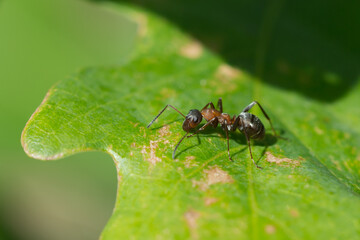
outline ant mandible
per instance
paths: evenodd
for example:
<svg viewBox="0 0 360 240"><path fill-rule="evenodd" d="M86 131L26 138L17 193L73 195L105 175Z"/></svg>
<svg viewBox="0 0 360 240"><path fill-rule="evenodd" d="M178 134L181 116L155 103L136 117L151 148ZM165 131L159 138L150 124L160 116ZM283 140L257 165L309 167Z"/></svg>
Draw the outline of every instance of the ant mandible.
<svg viewBox="0 0 360 240"><path fill-rule="evenodd" d="M226 134L229 160L232 161L229 150L229 131L236 131L238 128L245 136L247 141L251 159L254 164L257 168L260 168L253 159L250 142L250 139L262 139L265 135L265 130L264 126L258 117L248 112L256 103L258 105L270 124L275 136L277 136L270 119L260 104L256 101L254 101L247 106L237 117L235 115L231 118L229 114L223 113L222 98L219 98L218 103L219 110L217 110L212 102L210 102L203 107L200 111L196 109L191 109L186 116L177 109L171 105L166 105L162 111L150 122L147 128L149 128L160 115L165 111L167 107L171 107L185 118L182 127L186 133L177 144L173 152L172 157L174 160L176 150L185 137L189 138L193 136L206 128L210 125L215 128L220 124L220 125ZM188 136L191 130L198 126L201 123L203 118L208 122L206 123L192 134Z"/></svg>

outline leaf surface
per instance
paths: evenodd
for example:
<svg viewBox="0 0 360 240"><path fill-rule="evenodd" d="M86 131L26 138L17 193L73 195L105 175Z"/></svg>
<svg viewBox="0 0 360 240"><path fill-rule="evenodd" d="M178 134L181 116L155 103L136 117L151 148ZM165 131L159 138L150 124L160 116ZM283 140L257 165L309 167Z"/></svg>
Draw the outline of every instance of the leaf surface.
<svg viewBox="0 0 360 240"><path fill-rule="evenodd" d="M138 39L132 58L121 66L88 68L57 84L51 89L24 129L21 141L27 154L35 158L46 160L58 159L81 151L101 151L109 153L113 158L118 171L118 192L114 212L102 234L102 239L268 239L358 239L360 228L360 193L359 129L351 129L352 120L342 118L336 109L343 109L348 99L329 105L312 100L292 92L275 88L262 82L244 70L233 67L172 25L157 16L132 7L122 6L118 10L139 24ZM148 130L146 126L166 104L172 104L184 114L191 109L200 109L210 101L215 103L219 97L223 98L224 111L230 114L239 114L252 100L258 100L270 116L276 130L288 140L275 138L269 130L264 140L251 142L254 157L263 170L256 169L252 163L244 136L239 133L230 134L231 154L234 162L228 161L225 135L220 128L207 130L195 137L187 139L179 146L175 161L171 159L173 149L184 133L182 129L182 117L171 109L167 110ZM255 107L251 111L260 117L268 130L270 126L259 109ZM349 99L358 97L359 87L349 94Z"/></svg>

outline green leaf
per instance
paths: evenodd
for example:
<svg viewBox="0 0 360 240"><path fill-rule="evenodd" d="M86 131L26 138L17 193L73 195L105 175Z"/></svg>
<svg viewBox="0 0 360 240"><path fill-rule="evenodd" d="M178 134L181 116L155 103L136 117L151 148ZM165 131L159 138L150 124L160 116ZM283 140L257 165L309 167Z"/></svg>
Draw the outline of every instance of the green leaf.
<svg viewBox="0 0 360 240"><path fill-rule="evenodd" d="M360 194L359 127L353 128L351 119L342 117L340 109L351 112L347 102L358 98L360 87L354 88L348 98L328 106L293 92L279 89L265 83L243 70L232 67L175 27L157 16L131 7L121 6L119 11L139 24L137 45L132 58L119 67L87 68L54 86L28 122L23 132L22 143L27 154L32 157L45 160L58 159L81 151L101 151L109 153L113 157L118 173L118 192L114 212L102 234L102 239L283 239L357 239L360 231ZM274 137L270 130L263 141L252 141L253 156L264 169L256 169L251 161L245 138L239 133L230 134L230 151L234 162L228 161L225 135L220 128L207 130L195 137L187 139L179 146L175 161L171 157L175 145L184 133L182 129L182 117L171 109L167 110L148 130L146 126L166 104L171 104L185 114L191 109L200 109L210 101L216 102L219 97L223 97L224 111L233 114L239 114L252 100L258 100L269 114L276 129L286 140ZM255 106L251 111L259 116L268 130L270 126L259 109Z"/></svg>

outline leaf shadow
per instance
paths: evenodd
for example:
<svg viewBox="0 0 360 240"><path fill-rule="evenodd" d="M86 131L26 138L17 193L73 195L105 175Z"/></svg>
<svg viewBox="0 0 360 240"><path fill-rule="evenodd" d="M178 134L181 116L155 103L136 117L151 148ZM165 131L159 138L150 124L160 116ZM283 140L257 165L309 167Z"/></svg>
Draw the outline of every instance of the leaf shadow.
<svg viewBox="0 0 360 240"><path fill-rule="evenodd" d="M176 152L175 158L185 152L186 152L191 149L200 145L201 145L201 140L200 136L197 135L196 138L197 136L198 143L194 145L192 145L184 149L183 149L177 153Z"/></svg>
<svg viewBox="0 0 360 240"><path fill-rule="evenodd" d="M197 146L201 145L201 138L221 138L226 139L225 132L219 127L215 128L208 128L204 130L197 134L196 135L198 142L198 143L190 146L176 153L175 157ZM273 145L277 143L278 138L272 134L266 133L263 139L259 140L251 140L251 146L263 146L265 147L263 151L262 152L261 157L256 161L260 161L263 156L264 156L266 151L268 147ZM237 155L248 149L246 137L241 133L237 132L230 132L229 137L229 139L233 140L240 145L244 145L246 146L242 149L236 152L231 154L233 156L232 157ZM224 151L226 151L226 147L224 144ZM199 126L199 127L203 126L203 124ZM283 132L282 130L281 133Z"/></svg>

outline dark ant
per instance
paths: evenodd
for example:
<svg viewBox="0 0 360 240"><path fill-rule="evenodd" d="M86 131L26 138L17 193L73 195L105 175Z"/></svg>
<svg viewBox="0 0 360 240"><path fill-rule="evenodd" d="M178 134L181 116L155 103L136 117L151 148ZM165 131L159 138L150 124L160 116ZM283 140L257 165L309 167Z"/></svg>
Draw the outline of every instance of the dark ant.
<svg viewBox="0 0 360 240"><path fill-rule="evenodd" d="M147 128L149 128L158 117L165 111L167 107L171 107L185 118L182 127L186 133L177 144L173 152L172 157L174 160L176 150L185 137L190 138L210 125L215 128L220 124L226 134L229 160L232 161L229 150L229 131L234 131L238 128L246 137L251 158L254 164L257 168L261 168L255 162L253 158L250 143L250 139L262 139L265 135L265 130L264 126L258 117L248 112L256 103L258 105L270 124L275 136L277 136L270 119L260 104L256 101L254 101L246 107L244 109L236 118L235 114L231 119L229 114L223 113L222 98L219 98L218 103L219 110L217 110L212 102L210 102L203 107L201 111L194 109L190 110L186 116L184 115L177 109L171 105L166 105L162 111L150 122ZM208 122L192 134L188 136L189 132L201 123L203 118ZM209 104L211 108L208 108Z"/></svg>

